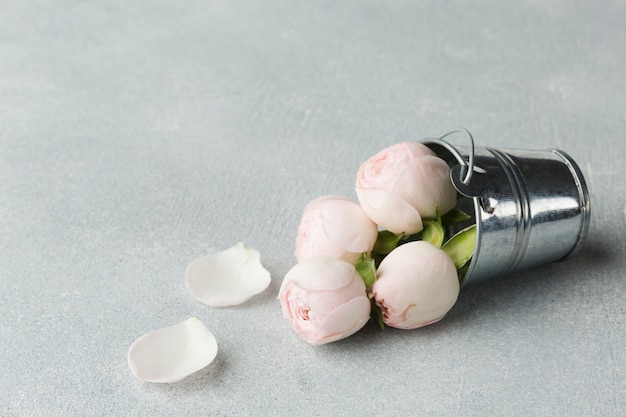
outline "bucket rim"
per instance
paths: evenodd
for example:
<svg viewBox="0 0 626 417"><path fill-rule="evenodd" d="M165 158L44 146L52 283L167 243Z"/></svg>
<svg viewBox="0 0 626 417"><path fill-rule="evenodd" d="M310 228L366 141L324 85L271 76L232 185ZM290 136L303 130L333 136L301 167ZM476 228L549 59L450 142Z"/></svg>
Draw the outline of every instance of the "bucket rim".
<svg viewBox="0 0 626 417"><path fill-rule="evenodd" d="M464 197L472 200L473 204L476 232L475 249L472 257L470 261L470 265L465 275L459 284L463 287L472 282L472 274L475 270L475 266L480 255L482 228L480 202L478 197ZM419 141L426 146L430 144L442 146L451 153L460 165L465 166L469 166L469 164L454 145L440 138L430 138ZM451 177L451 181L455 184ZM452 172L450 174L452 177Z"/></svg>

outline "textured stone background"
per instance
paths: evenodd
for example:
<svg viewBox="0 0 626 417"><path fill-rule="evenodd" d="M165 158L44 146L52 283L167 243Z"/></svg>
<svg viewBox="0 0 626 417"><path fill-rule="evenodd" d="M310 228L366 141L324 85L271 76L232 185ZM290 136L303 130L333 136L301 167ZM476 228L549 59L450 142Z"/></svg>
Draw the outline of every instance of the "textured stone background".
<svg viewBox="0 0 626 417"><path fill-rule="evenodd" d="M511 0L439 1L285 1L16 1L0 1L0 414L4 416L354 415L531 416L622 416L626 414L625 241L626 217L624 175L626 108L626 3L622 1ZM562 148L578 162L591 189L592 219L586 248L571 260L466 288L444 321L413 333L369 326L348 340L315 349L300 341L281 315L276 297L282 277L294 262L293 243L302 207L313 198L329 192L354 197L353 178L359 164L379 149L400 140L438 136L460 125L471 129L479 145L509 148ZM126 364L127 347L142 333L182 321L198 315L215 334L221 349L214 364L174 385L143 384L134 379ZM232 246L239 241L259 250L273 280L268 290L244 306L213 310L194 301L183 285L183 268L195 257Z"/></svg>

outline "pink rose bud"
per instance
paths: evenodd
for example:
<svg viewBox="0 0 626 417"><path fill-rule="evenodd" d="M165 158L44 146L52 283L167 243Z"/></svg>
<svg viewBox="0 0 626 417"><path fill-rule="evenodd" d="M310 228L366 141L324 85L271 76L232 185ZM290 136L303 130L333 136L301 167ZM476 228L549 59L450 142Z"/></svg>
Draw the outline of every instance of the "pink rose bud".
<svg viewBox="0 0 626 417"><path fill-rule="evenodd" d="M381 308L384 323L391 327L402 329L412 329L424 326L438 321L443 318L456 302L460 287L455 266L451 259L440 249L425 241L413 241L399 246L383 259L378 269L378 278L372 288L372 293L377 305Z"/></svg>
<svg viewBox="0 0 626 417"><path fill-rule="evenodd" d="M296 332L307 342L312 345L319 345L343 339L353 334L363 327L369 319L371 307L363 281L352 264L330 257L313 257L297 264L286 274L279 292L279 297L284 317L288 318Z"/></svg>
<svg viewBox="0 0 626 417"><path fill-rule="evenodd" d="M450 169L446 162L437 156L422 143L403 142L391 146L374 155L359 168L356 179L356 192L363 210L378 225L396 234L412 234L423 230L422 218L435 218L437 208L443 215L456 206L457 193L450 179Z"/></svg>
<svg viewBox="0 0 626 417"><path fill-rule="evenodd" d="M315 256L330 256L353 264L358 261L362 253L371 251L377 238L377 225L369 219L358 204L344 197L331 195L326 195L313 200L305 207L298 231L295 254L299 262Z"/></svg>

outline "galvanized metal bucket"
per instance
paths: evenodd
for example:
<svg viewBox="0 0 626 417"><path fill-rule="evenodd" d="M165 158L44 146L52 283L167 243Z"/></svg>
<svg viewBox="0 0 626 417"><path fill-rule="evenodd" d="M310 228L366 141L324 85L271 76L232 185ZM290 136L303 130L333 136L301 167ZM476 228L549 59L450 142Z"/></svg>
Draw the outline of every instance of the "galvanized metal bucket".
<svg viewBox="0 0 626 417"><path fill-rule="evenodd" d="M516 271L562 260L576 251L581 245L587 233L590 215L589 193L581 171L575 162L561 150L503 150L484 147L474 148L473 139L468 131L460 129L437 139L428 139L421 141L451 166L451 178L455 187L464 198L459 199L460 208L470 214L477 227L476 248L468 270L461 285L470 284ZM442 138L460 131L467 133L471 140L471 146L454 146Z"/></svg>

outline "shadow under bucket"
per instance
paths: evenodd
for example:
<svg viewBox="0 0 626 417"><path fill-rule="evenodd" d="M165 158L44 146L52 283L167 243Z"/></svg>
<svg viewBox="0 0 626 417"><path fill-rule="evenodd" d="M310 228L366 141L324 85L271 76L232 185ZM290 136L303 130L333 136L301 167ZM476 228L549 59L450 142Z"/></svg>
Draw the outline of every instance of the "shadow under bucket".
<svg viewBox="0 0 626 417"><path fill-rule="evenodd" d="M589 226L590 206L588 190L581 172L575 162L561 150L501 150L490 148L477 148L452 145L442 139L428 139L421 141L451 166L451 178L456 189L464 198L459 199L459 208L472 216L477 228L475 250L468 270L462 282L463 286L512 272L562 260L576 251L583 242ZM473 167L470 180L467 174L473 158Z"/></svg>

